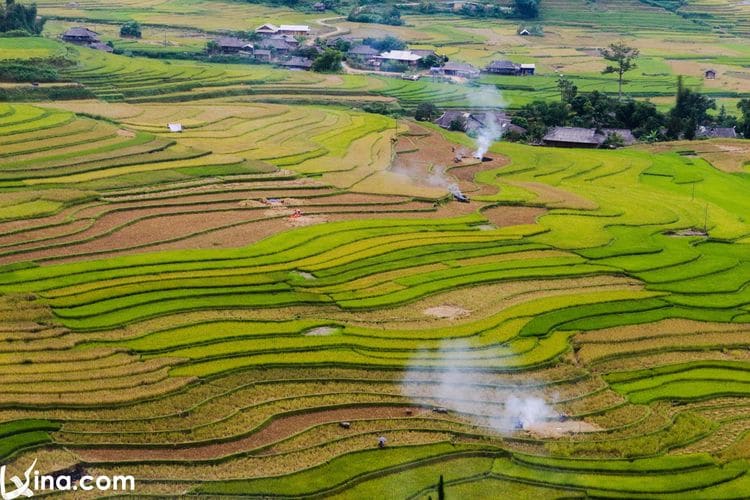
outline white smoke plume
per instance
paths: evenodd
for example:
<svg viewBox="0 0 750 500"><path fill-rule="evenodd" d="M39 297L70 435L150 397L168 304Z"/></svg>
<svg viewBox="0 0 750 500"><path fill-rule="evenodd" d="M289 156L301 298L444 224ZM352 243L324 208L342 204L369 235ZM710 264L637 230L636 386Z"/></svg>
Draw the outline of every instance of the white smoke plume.
<svg viewBox="0 0 750 500"><path fill-rule="evenodd" d="M486 109L487 111L484 115L483 125L477 131L475 157L480 159L486 154L493 142L497 141L501 139L504 131L502 124L498 122L497 118L495 113L502 111L506 106L506 102L503 97L501 92L495 85L481 85L478 90L468 93L468 98L472 107Z"/></svg>
<svg viewBox="0 0 750 500"><path fill-rule="evenodd" d="M477 425L489 427L503 435L522 429L531 429L551 421L559 420L560 416L545 400L543 395L519 384L504 384L500 387L488 384L488 376L471 368L472 351L465 341L447 341L442 343L438 350L422 351L415 356L402 382L402 393L417 402L427 403L463 414L469 418ZM428 371L423 368L426 360L439 360L442 367L439 371ZM487 413L486 408L492 409Z"/></svg>
<svg viewBox="0 0 750 500"><path fill-rule="evenodd" d="M397 175L406 177L415 183L420 184L448 189L452 183L451 179L446 174L447 169L443 166L437 165L428 170L415 165L401 165L391 168L391 172Z"/></svg>

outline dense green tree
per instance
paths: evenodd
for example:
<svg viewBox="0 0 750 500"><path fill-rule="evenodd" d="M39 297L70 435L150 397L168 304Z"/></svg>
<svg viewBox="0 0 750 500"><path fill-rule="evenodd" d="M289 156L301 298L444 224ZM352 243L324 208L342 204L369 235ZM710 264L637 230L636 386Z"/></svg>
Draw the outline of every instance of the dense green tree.
<svg viewBox="0 0 750 500"><path fill-rule="evenodd" d="M614 73L618 75L618 97L622 99L622 91L623 77L625 73L637 67L635 61L639 55L639 50L635 48L627 46L622 42L612 43L607 49L602 49L601 54L604 59L610 62L614 63L607 66L601 73L608 74Z"/></svg>
<svg viewBox="0 0 750 500"><path fill-rule="evenodd" d="M418 61L418 65L422 68L426 68L437 67L444 65L444 59L436 54L431 54L422 58Z"/></svg>
<svg viewBox="0 0 750 500"><path fill-rule="evenodd" d="M674 108L670 109L667 127L667 136L672 139L684 138L689 140L695 138L695 131L697 126L711 121L707 111L717 108L714 100L699 93L693 91L685 86L681 77L678 78L678 89Z"/></svg>
<svg viewBox="0 0 750 500"><path fill-rule="evenodd" d="M536 19L539 15L539 0L515 0L514 5L517 16L526 19Z"/></svg>
<svg viewBox="0 0 750 500"><path fill-rule="evenodd" d="M382 52L385 52L393 50L402 50L406 48L406 43L398 38L389 35L382 38L374 38L368 37L363 40L363 44L374 48Z"/></svg>
<svg viewBox="0 0 750 500"><path fill-rule="evenodd" d="M318 72L337 72L342 69L341 62L343 58L341 52L334 49L328 48L313 61L312 70Z"/></svg>
<svg viewBox="0 0 750 500"><path fill-rule="evenodd" d="M17 30L36 35L41 34L46 20L43 17L38 19L36 4L25 6L12 0L6 0L5 5L0 5L0 32L16 31Z"/></svg>
<svg viewBox="0 0 750 500"><path fill-rule="evenodd" d="M578 92L577 86L569 79L563 75L560 75L557 81L558 89L560 90L561 98L561 102L571 102L576 96Z"/></svg>
<svg viewBox="0 0 750 500"><path fill-rule="evenodd" d="M455 118L451 121L449 125L449 129L452 131L462 131L462 132L466 130L466 120L462 117L464 116L460 116L456 118Z"/></svg>
<svg viewBox="0 0 750 500"><path fill-rule="evenodd" d="M419 121L431 121L435 119L440 116L441 112L433 103L423 102L418 105L415 112L415 119Z"/></svg>
<svg viewBox="0 0 750 500"><path fill-rule="evenodd" d="M131 21L121 26L120 31L120 37L126 37L141 38L142 34L141 27L139 23L135 21Z"/></svg>
<svg viewBox="0 0 750 500"><path fill-rule="evenodd" d="M742 120L740 124L740 132L745 138L750 139L750 99L744 98L738 102L737 107L740 111L742 115Z"/></svg>
<svg viewBox="0 0 750 500"><path fill-rule="evenodd" d="M213 54L219 52L219 48L218 43L214 40L209 40L206 46L206 50L208 54Z"/></svg>

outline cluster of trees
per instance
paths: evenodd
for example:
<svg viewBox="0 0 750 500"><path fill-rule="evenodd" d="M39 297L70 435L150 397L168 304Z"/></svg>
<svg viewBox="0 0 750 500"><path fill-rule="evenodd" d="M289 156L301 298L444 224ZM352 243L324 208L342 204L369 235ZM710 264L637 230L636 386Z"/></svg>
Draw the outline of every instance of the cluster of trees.
<svg viewBox="0 0 750 500"><path fill-rule="evenodd" d="M697 127L702 125L714 127L735 127L740 134L750 139L750 99L743 99L737 106L742 116L738 118L730 115L723 106L717 115L712 115L708 112L717 108L714 100L684 86L680 77L674 107L667 113L660 112L652 102L612 97L597 91L581 95L571 80L563 76L558 81L561 99L557 102L535 101L523 107L514 115L513 122L527 129L527 140L539 140L551 126L571 126L589 128L629 128L637 138L649 142L663 140L694 139Z"/></svg>
<svg viewBox="0 0 750 500"><path fill-rule="evenodd" d="M120 37L142 38L142 34L141 27L139 23L135 21L130 21L121 26L120 31Z"/></svg>
<svg viewBox="0 0 750 500"><path fill-rule="evenodd" d="M341 63L344 55L339 51L332 48L327 48L315 58L311 67L312 71L330 73L341 71L342 67Z"/></svg>
<svg viewBox="0 0 750 500"><path fill-rule="evenodd" d="M515 0L512 6L503 5L497 2L491 2L483 3L481 0L465 2L458 11L462 16L482 18L486 17L491 18L518 19L536 19L539 15L539 0ZM427 0L423 0L417 4L405 4L401 7L408 11L424 14L447 13L454 13L453 4L449 3L434 2Z"/></svg>
<svg viewBox="0 0 750 500"><path fill-rule="evenodd" d="M539 6L540 0L514 0L514 12L516 16L525 19L536 19L539 15Z"/></svg>
<svg viewBox="0 0 750 500"><path fill-rule="evenodd" d="M38 18L36 5L25 6L12 0L5 0L5 5L0 5L0 32L19 32L19 34L25 34L38 35L42 32L45 22L45 18Z"/></svg>
<svg viewBox="0 0 750 500"><path fill-rule="evenodd" d="M347 17L348 21L367 23L373 23L397 26L403 25L404 21L401 18L401 14L398 8L394 5L387 5L380 4L376 5L367 5L357 6L353 8Z"/></svg>

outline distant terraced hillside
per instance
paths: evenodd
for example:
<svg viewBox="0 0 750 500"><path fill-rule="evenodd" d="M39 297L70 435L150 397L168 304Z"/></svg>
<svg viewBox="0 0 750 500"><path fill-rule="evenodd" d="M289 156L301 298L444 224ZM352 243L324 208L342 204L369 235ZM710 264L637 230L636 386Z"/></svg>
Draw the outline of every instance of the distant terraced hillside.
<svg viewBox="0 0 750 500"><path fill-rule="evenodd" d="M750 34L750 2L739 0L640 0L647 4L660 7L675 12L684 18L692 20L698 23L707 25L719 31L745 36Z"/></svg>

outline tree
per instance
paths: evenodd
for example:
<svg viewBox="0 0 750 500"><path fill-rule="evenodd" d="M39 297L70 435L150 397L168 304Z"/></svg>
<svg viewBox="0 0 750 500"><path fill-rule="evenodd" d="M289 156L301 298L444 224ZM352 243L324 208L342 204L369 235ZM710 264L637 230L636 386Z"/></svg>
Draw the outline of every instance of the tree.
<svg viewBox="0 0 750 500"><path fill-rule="evenodd" d="M440 111L433 103L423 102L418 105L415 112L415 119L419 121L432 121L440 115Z"/></svg>
<svg viewBox="0 0 750 500"><path fill-rule="evenodd" d="M445 500L444 481L443 475L440 475L437 490L438 500Z"/></svg>
<svg viewBox="0 0 750 500"><path fill-rule="evenodd" d="M737 103L737 107L740 111L742 115L742 121L740 127L740 129L745 138L750 139L750 99L744 98Z"/></svg>
<svg viewBox="0 0 750 500"><path fill-rule="evenodd" d="M46 19L44 18L37 19L37 8L34 3L27 7L12 0L6 0L4 7L0 5L0 32L4 32L20 30L33 35L41 35Z"/></svg>
<svg viewBox="0 0 750 500"><path fill-rule="evenodd" d="M214 40L209 40L206 46L206 50L208 54L213 54L219 52L219 47L218 43Z"/></svg>
<svg viewBox="0 0 750 500"><path fill-rule="evenodd" d="M623 41L612 44L607 48L601 50L601 54L604 59L615 64L609 65L601 72L604 74L616 73L618 76L618 98L622 99L622 91L623 75L627 72L637 67L635 61L639 55L639 50L635 48L625 45Z"/></svg>
<svg viewBox="0 0 750 500"><path fill-rule="evenodd" d="M560 91L561 97L561 102L565 102L569 103L576 97L578 90L576 85L572 83L572 81L563 75L561 74L557 80L557 84Z"/></svg>
<svg viewBox="0 0 750 500"><path fill-rule="evenodd" d="M120 31L120 37L126 37L141 38L142 34L140 24L135 21L131 21L121 26Z"/></svg>
<svg viewBox="0 0 750 500"><path fill-rule="evenodd" d="M454 131L459 131L464 132L466 129L466 119L462 116L458 116L451 121L449 125L449 130Z"/></svg>
<svg viewBox="0 0 750 500"><path fill-rule="evenodd" d="M337 72L341 70L342 66L341 67L342 53L334 49L328 48L313 61L311 70L318 72Z"/></svg>
<svg viewBox="0 0 750 500"><path fill-rule="evenodd" d="M418 60L418 65L423 68L427 68L438 67L442 66L444 62L443 58L435 54L430 54Z"/></svg>
<svg viewBox="0 0 750 500"><path fill-rule="evenodd" d="M694 139L696 127L709 121L708 110L717 108L714 100L696 92L684 86L682 77L678 77L678 89L674 108L670 109L667 130L667 134L671 139L685 138L689 140Z"/></svg>
<svg viewBox="0 0 750 500"><path fill-rule="evenodd" d="M319 51L316 47L312 46L300 46L293 51L293 55L310 59L315 59L319 55Z"/></svg>
<svg viewBox="0 0 750 500"><path fill-rule="evenodd" d="M518 17L526 19L534 19L538 17L539 13L539 9L538 0L515 0L515 11Z"/></svg>
<svg viewBox="0 0 750 500"><path fill-rule="evenodd" d="M406 48L406 43L398 38L389 35L381 39L373 38L366 38L363 40L363 44L374 48L382 52L387 52L393 50L402 50Z"/></svg>

